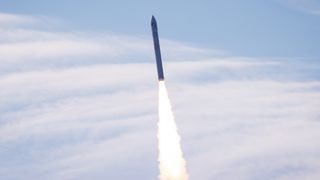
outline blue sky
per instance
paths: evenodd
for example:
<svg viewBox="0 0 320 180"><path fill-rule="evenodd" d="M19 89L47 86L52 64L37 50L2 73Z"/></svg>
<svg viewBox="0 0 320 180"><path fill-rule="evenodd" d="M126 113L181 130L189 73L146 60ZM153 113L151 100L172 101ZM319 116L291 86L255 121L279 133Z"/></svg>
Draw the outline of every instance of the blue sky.
<svg viewBox="0 0 320 180"><path fill-rule="evenodd" d="M162 1L148 1L144 0L136 1L106 1L102 0L84 1L73 0L67 1L60 0L52 1L31 0L26 3L17 0L1 2L0 10L4 12L37 15L42 15L54 17L63 20L70 28L85 31L97 31L114 33L119 34L142 35L149 35L149 19L153 13L158 19L160 27L161 36L175 40L207 47L218 49L223 49L234 55L241 56L276 57L299 57L318 58L320 55L319 43L320 21L319 13L314 13L320 11L320 3L314 0L309 0L302 2L294 0L275 0L267 1L247 0L243 1L229 0L222 0L212 1L208 0L194 1L184 1L180 0L170 1L166 0Z"/></svg>
<svg viewBox="0 0 320 180"><path fill-rule="evenodd" d="M180 135L190 179L210 180L214 179L225 180L231 179L246 180L250 179L269 180L318 180L320 176L320 92L319 33L320 5L315 1L282 0L260 1L156 1L33 1L0 1L0 180L40 179L72 179L83 180L100 179L143 180L157 179L159 173L157 158L157 120L158 86L150 24L151 14L155 15L158 21L166 84Z"/></svg>

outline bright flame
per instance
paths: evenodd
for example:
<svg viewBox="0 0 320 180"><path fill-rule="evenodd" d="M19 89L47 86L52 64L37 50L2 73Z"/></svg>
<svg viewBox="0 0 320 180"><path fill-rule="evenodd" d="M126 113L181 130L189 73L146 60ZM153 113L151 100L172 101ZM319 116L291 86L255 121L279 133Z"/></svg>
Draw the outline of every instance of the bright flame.
<svg viewBox="0 0 320 180"><path fill-rule="evenodd" d="M183 157L183 153L180 144L180 137L177 130L171 106L165 85L164 81L159 81L159 113L158 134L159 162L160 174L159 176L161 180L187 180L188 176L186 168L186 162Z"/></svg>

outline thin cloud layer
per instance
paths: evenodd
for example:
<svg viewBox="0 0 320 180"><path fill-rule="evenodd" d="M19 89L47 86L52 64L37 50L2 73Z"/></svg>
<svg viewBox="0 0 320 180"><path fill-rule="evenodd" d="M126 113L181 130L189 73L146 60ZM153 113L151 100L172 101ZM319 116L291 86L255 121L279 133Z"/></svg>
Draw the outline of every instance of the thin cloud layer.
<svg viewBox="0 0 320 180"><path fill-rule="evenodd" d="M17 70L29 71L42 69L61 68L92 65L96 64L149 62L153 58L152 49L152 43L149 37L142 36L140 37L132 37L128 36L98 33L91 33L56 31L50 31L39 28L35 29L31 27L20 27L18 24L13 26L3 26L0 30L2 37L0 37L0 54L1 58L0 62L2 65L0 68L1 74L13 72ZM211 50L195 47L164 39L161 44L165 45L163 49L166 53L166 58L176 61L194 60L200 57L203 58L213 54L221 56L226 53L220 50ZM37 26L41 26L44 22L49 23L55 21L45 17L39 19L35 17L27 17L25 19L32 18ZM21 19L25 16L9 15L5 15L11 17L16 17Z"/></svg>
<svg viewBox="0 0 320 180"><path fill-rule="evenodd" d="M0 24L6 26L13 25L30 24L35 23L37 20L38 19L31 16L19 15L18 15L6 13L2 13L1 11L0 16Z"/></svg>
<svg viewBox="0 0 320 180"><path fill-rule="evenodd" d="M0 29L5 34L1 37L0 52L1 60L0 79L0 179L156 179L158 175L156 131L157 113L157 83L151 38L92 33L48 31L22 27L18 25ZM215 50L205 49L163 39L162 43L167 85L179 129L191 179L318 179L320 170L320 146L318 142L320 135L320 85L317 62L306 59L261 59L232 57Z"/></svg>

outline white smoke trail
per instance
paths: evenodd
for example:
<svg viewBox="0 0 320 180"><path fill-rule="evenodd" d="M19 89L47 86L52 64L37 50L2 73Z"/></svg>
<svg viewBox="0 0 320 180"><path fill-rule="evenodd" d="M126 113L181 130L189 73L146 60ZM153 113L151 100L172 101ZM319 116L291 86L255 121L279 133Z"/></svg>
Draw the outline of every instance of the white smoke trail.
<svg viewBox="0 0 320 180"><path fill-rule="evenodd" d="M188 176L186 168L186 162L183 157L183 153L180 144L180 137L177 130L171 106L165 85L164 81L159 81L159 112L158 133L159 163L160 173L159 178L162 180L187 180Z"/></svg>

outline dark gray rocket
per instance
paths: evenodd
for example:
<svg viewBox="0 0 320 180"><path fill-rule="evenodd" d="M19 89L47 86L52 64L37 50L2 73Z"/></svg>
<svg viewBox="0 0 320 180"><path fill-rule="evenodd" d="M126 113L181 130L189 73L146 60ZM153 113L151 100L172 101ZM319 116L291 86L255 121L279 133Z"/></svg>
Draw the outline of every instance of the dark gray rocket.
<svg viewBox="0 0 320 180"><path fill-rule="evenodd" d="M164 75L162 63L160 48L159 38L158 35L158 31L157 24L156 20L154 16L152 16L151 23L152 32L153 36L154 47L155 53L156 62L157 66L158 78L159 81L164 81Z"/></svg>

